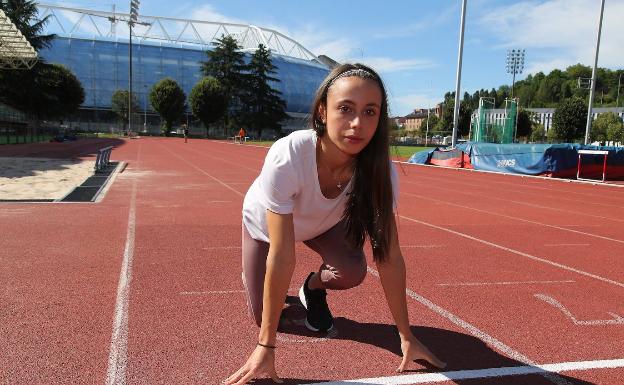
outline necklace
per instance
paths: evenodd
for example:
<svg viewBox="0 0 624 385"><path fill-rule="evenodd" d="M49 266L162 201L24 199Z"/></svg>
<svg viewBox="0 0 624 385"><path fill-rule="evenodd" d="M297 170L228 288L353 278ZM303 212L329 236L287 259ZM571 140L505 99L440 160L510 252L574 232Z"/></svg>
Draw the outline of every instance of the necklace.
<svg viewBox="0 0 624 385"><path fill-rule="evenodd" d="M320 160L321 160L319 156L318 155L320 155L321 151L319 149L319 154L317 154L317 158L319 161L330 175L336 184L336 187L341 191L342 191L343 185L340 179L336 178L329 167L327 166L325 162L321 162ZM343 168L339 174L339 176L343 173L346 168ZM346 167L351 167L353 163L351 163Z"/></svg>

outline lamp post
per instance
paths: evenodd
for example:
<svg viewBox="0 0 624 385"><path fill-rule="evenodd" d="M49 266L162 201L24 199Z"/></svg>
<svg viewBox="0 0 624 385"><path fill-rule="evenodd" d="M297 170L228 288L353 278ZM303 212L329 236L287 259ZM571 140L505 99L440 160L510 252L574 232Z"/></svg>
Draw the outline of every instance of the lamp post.
<svg viewBox="0 0 624 385"><path fill-rule="evenodd" d="M516 74L521 74L524 68L525 50L523 49L513 49L507 51L506 72L513 75L512 83L511 98L513 99L514 94L515 82L515 78Z"/></svg>
<svg viewBox="0 0 624 385"><path fill-rule="evenodd" d="M621 78L624 73L620 73L620 74L618 78L617 96L616 101L616 107L619 107L619 102L620 88Z"/></svg>
<svg viewBox="0 0 624 385"><path fill-rule="evenodd" d="M463 0L462 3L460 23L460 31L458 53L458 57L456 77L455 97L454 108L453 122L452 141L452 147L454 148L457 142L458 128L460 105L460 101L459 97L461 80L462 58L463 56L464 34L465 16L466 10L466 0Z"/></svg>
<svg viewBox="0 0 624 385"><path fill-rule="evenodd" d="M590 94L589 98L588 107L585 136L584 143L586 146L589 141L590 133L593 117L593 109L592 107L594 98L597 66L599 53L600 41L605 0L602 0L599 15L598 25L596 39L595 53L593 66L592 71L592 77L590 85Z"/></svg>
<svg viewBox="0 0 624 385"><path fill-rule="evenodd" d="M138 17L138 9L140 4L140 0L130 0L130 18L128 22L129 30L129 84L128 117L128 132L132 131L131 130L132 108L132 95L133 91L132 78L132 27L136 24Z"/></svg>
<svg viewBox="0 0 624 385"><path fill-rule="evenodd" d="M147 130L146 122L147 108L147 97L148 99L147 88L148 88L147 84L144 84L143 86L145 90L144 95L144 132L148 131Z"/></svg>

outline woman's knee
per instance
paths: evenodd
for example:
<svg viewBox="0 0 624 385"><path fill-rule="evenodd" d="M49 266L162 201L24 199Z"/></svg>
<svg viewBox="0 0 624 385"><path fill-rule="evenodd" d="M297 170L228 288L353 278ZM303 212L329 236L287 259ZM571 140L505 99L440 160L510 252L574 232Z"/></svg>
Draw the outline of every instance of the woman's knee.
<svg viewBox="0 0 624 385"><path fill-rule="evenodd" d="M355 287L361 284L366 276L367 268L366 262L364 258L356 263L355 263L346 268L341 269L336 281L336 285L338 290L349 289Z"/></svg>

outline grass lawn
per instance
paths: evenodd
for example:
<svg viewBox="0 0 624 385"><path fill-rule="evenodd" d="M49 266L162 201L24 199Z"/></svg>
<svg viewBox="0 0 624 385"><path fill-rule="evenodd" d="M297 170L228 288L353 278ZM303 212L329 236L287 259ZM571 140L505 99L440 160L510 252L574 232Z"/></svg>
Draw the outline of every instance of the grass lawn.
<svg viewBox="0 0 624 385"><path fill-rule="evenodd" d="M406 146L392 146L391 144L390 149L390 156L397 156L407 158L411 157L414 153L431 148L431 147Z"/></svg>
<svg viewBox="0 0 624 385"><path fill-rule="evenodd" d="M250 140L245 143L269 147L276 141L266 141L254 140Z"/></svg>
<svg viewBox="0 0 624 385"><path fill-rule="evenodd" d="M406 146L390 146L390 156L397 156L405 158L410 158L414 153L431 148L429 147ZM275 141L249 141L246 143L257 145L265 146L270 147Z"/></svg>

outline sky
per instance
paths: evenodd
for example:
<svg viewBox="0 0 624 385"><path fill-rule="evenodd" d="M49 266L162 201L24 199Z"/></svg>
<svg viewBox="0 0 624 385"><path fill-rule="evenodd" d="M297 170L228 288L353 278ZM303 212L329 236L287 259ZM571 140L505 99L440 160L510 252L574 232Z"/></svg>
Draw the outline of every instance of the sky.
<svg viewBox="0 0 624 385"><path fill-rule="evenodd" d="M384 2L364 0L357 1L233 0L204 1L200 0L141 0L139 13L144 15L251 24L276 30L296 40L316 55L324 54L339 62L363 62L380 72L389 93L391 116L403 116L418 108L426 108L442 101L445 92L455 90L462 0L389 0ZM525 68L523 73L516 76L516 81L540 71L547 73L556 68L562 69L577 63L593 66L600 0L467 0L462 71L460 93L473 92L482 88L490 89L505 84L511 85L512 78L505 68L507 49L526 49ZM624 0L606 0L598 66L615 70L624 68ZM114 3L118 12L127 12L129 2L72 0L67 2L50 0L45 3L110 11Z"/></svg>

